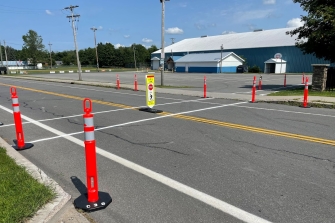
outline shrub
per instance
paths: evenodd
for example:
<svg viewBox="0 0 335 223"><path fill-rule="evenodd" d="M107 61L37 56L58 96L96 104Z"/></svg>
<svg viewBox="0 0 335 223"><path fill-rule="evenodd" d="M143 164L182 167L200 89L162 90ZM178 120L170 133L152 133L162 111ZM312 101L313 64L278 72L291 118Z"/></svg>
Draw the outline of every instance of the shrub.
<svg viewBox="0 0 335 223"><path fill-rule="evenodd" d="M253 66L248 68L248 72L251 73L260 73L261 71L260 67L259 67L255 65Z"/></svg>

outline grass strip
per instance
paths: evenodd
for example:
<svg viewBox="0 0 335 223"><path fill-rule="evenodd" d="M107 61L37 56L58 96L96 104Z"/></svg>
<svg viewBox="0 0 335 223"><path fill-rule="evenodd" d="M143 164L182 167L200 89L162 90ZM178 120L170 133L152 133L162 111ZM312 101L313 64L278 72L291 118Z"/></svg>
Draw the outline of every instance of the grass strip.
<svg viewBox="0 0 335 223"><path fill-rule="evenodd" d="M68 71L72 71L75 73L77 73L78 67L56 67L58 68L48 69L43 69L23 70L10 70L10 73L9 71L8 75L13 76L21 75L38 74L50 74L50 71L54 71L57 75L59 72L59 71L63 71L66 73L68 73ZM134 73L139 72L140 72L143 70L135 71L135 69L125 68L99 68L99 72L103 72L101 73L108 72L122 72L133 71ZM96 67L82 67L82 73L86 73L85 70L89 70L92 72L98 72ZM12 75L12 71L17 73L15 74L13 73ZM20 72L23 72L23 74L20 74Z"/></svg>
<svg viewBox="0 0 335 223"><path fill-rule="evenodd" d="M303 96L304 94L304 86L303 86L292 89L284 90L277 92L269 94L267 95L270 96ZM335 91L325 91L321 92L319 91L315 91L311 90L311 86L309 86L308 96L314 96L331 97L335 97Z"/></svg>
<svg viewBox="0 0 335 223"><path fill-rule="evenodd" d="M25 167L17 165L13 159L6 154L6 150L0 147L0 218L0 223L10 223L22 222L34 216L35 213L44 205L51 201L55 196L54 190L40 183L29 174L25 168Z"/></svg>
<svg viewBox="0 0 335 223"><path fill-rule="evenodd" d="M162 88L197 88L199 87L189 86L179 86L165 85L155 85L155 87Z"/></svg>

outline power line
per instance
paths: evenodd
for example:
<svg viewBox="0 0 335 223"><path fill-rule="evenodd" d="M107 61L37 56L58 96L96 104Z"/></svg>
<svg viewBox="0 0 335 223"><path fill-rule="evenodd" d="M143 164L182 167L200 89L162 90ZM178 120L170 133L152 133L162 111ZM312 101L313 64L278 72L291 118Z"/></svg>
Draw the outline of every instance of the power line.
<svg viewBox="0 0 335 223"><path fill-rule="evenodd" d="M76 53L78 69L79 81L82 81L81 72L81 66L79 58L77 43L76 36L75 21L77 21L77 17L79 22L79 20L80 15L78 14L74 14L74 8L80 7L78 6L73 6L71 5L68 7L63 8L66 10L70 10L71 11L71 15L66 17L72 20L72 25L74 40Z"/></svg>

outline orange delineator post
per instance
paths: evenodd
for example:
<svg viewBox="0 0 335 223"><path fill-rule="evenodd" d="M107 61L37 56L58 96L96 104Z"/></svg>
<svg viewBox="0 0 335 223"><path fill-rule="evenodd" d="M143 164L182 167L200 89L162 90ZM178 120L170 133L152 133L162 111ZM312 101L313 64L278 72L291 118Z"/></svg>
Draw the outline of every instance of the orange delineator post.
<svg viewBox="0 0 335 223"><path fill-rule="evenodd" d="M206 76L204 76L204 98L208 97L207 96L206 93L207 89Z"/></svg>
<svg viewBox="0 0 335 223"><path fill-rule="evenodd" d="M84 129L85 139L84 143L85 147L86 165L87 194L82 194L81 196L74 200L74 205L79 208L89 211L106 208L112 201L111 196L107 193L98 191L98 181L96 153L96 143L94 133L95 128L93 119L94 115L91 114L92 110L92 101L86 97L83 101L83 105L85 114L83 115L84 121Z"/></svg>
<svg viewBox="0 0 335 223"><path fill-rule="evenodd" d="M135 77L133 78L135 78L134 85L134 91L138 91L138 87L137 84L138 86L137 80L137 76L135 73Z"/></svg>
<svg viewBox="0 0 335 223"><path fill-rule="evenodd" d="M85 114L83 115L84 121L85 144L86 166L87 186L88 202L95 202L99 199L98 194L98 179L97 175L96 154L96 143L94 133L93 114L91 114L92 108L92 103L89 99L85 99L83 103L84 103L84 110ZM86 107L86 102L90 102L90 107Z"/></svg>
<svg viewBox="0 0 335 223"><path fill-rule="evenodd" d="M261 75L259 79L258 90L260 90L262 89L262 77Z"/></svg>
<svg viewBox="0 0 335 223"><path fill-rule="evenodd" d="M12 101L13 113L15 126L17 142L16 145L16 149L20 150L27 149L33 147L33 144L29 143L25 143L24 137L24 133L23 128L21 116L19 105L18 97L17 95L17 91L15 87L11 87L10 89Z"/></svg>
<svg viewBox="0 0 335 223"><path fill-rule="evenodd" d="M286 87L286 74L285 72L284 79L284 87Z"/></svg>
<svg viewBox="0 0 335 223"><path fill-rule="evenodd" d="M117 73L117 89L120 89L120 84L119 75Z"/></svg>
<svg viewBox="0 0 335 223"><path fill-rule="evenodd" d="M254 103L255 101L256 87L256 77L255 75L253 81L252 94L252 98L251 102Z"/></svg>
<svg viewBox="0 0 335 223"><path fill-rule="evenodd" d="M308 100L308 78L306 77L305 87L304 90L304 94L303 107L306 108L307 108Z"/></svg>
<svg viewBox="0 0 335 223"><path fill-rule="evenodd" d="M302 84L306 83L305 82L305 74L303 72L302 80Z"/></svg>

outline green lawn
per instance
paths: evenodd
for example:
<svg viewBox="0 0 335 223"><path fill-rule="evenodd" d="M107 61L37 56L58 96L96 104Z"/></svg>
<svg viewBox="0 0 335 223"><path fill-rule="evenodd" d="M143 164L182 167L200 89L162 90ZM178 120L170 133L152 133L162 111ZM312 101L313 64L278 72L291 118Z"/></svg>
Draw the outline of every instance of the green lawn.
<svg viewBox="0 0 335 223"><path fill-rule="evenodd" d="M37 74L48 74L51 72L49 71L54 71L57 73L59 73L59 71L64 71L67 73L69 72L67 71L72 71L75 73L77 73L78 67L72 67L68 66L62 67L61 66L56 68L50 69L45 69L27 70L10 70L10 71L9 75L13 75L14 76L18 75ZM99 71L102 72L119 72L132 71L136 72L134 68L131 69L127 68L99 68ZM95 67L82 67L81 69L83 74L86 71L84 70L89 70L92 72L97 72L97 68ZM11 72L14 71L16 72L16 74L12 74ZM142 69L138 69L138 71L142 71ZM25 73L21 74L20 74L20 71Z"/></svg>
<svg viewBox="0 0 335 223"><path fill-rule="evenodd" d="M53 190L40 183L29 174L27 172L24 167L17 165L13 159L6 154L6 150L0 147L0 217L0 223L9 223L23 222L27 219L32 217L42 206L52 200L55 196Z"/></svg>
<svg viewBox="0 0 335 223"><path fill-rule="evenodd" d="M195 88L197 87L189 86L177 86L165 85L161 86L163 85L155 85L155 87L160 88Z"/></svg>
<svg viewBox="0 0 335 223"><path fill-rule="evenodd" d="M304 86L303 86L293 89L284 90L274 93L269 94L268 96L303 96L304 94ZM311 96L316 96L331 97L335 97L335 91L325 91L321 92L317 91L313 91L312 92L311 87L309 87L308 95Z"/></svg>

